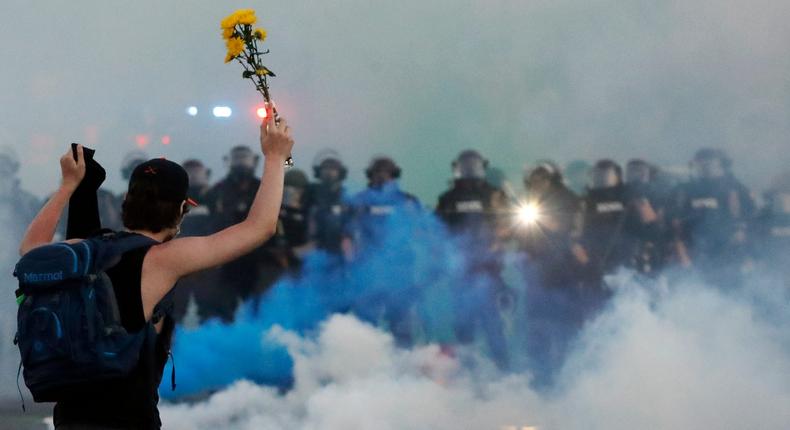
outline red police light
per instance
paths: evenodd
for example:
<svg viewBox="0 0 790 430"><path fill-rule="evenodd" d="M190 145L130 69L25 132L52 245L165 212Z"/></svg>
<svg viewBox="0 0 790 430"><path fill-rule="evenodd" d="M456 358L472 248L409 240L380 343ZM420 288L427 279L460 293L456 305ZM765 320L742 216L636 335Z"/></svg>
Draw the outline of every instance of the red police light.
<svg viewBox="0 0 790 430"><path fill-rule="evenodd" d="M148 135L144 134L139 134L135 136L135 142L137 146L141 149L145 147L150 143L150 139Z"/></svg>
<svg viewBox="0 0 790 430"><path fill-rule="evenodd" d="M256 114L259 118L264 119L267 117L267 112L265 107L260 107L256 109Z"/></svg>
<svg viewBox="0 0 790 430"><path fill-rule="evenodd" d="M168 145L171 143L171 139L169 135L166 135L161 137L161 141L162 145Z"/></svg>

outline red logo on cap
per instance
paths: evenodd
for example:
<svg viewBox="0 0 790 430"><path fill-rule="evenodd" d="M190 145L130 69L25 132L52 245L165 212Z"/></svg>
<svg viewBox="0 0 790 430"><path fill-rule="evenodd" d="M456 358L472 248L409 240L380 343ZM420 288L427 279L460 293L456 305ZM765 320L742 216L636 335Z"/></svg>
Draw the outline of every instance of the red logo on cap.
<svg viewBox="0 0 790 430"><path fill-rule="evenodd" d="M148 166L144 171L144 173L152 175L156 175L157 171L152 166Z"/></svg>

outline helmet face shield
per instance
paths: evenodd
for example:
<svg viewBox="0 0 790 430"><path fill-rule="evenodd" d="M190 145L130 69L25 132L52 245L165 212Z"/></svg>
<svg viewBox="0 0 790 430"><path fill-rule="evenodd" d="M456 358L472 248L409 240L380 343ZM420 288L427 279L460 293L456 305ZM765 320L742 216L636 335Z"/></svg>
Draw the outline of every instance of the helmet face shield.
<svg viewBox="0 0 790 430"><path fill-rule="evenodd" d="M697 178L704 179L714 179L723 177L725 174L725 169L720 159L716 158L706 158L695 160L693 164L694 174Z"/></svg>
<svg viewBox="0 0 790 430"><path fill-rule="evenodd" d="M651 171L650 166L642 163L634 163L628 165L626 171L626 183L631 184L648 184L651 180Z"/></svg>
<svg viewBox="0 0 790 430"><path fill-rule="evenodd" d="M467 157L458 161L457 166L457 174L460 179L484 179L486 172L485 164L482 159L474 157Z"/></svg>
<svg viewBox="0 0 790 430"><path fill-rule="evenodd" d="M524 182L527 190L533 193L541 194L549 190L552 184L552 179L550 174L543 169L537 168L531 172Z"/></svg>
<svg viewBox="0 0 790 430"><path fill-rule="evenodd" d="M614 168L597 168L597 167L592 170L592 176L591 181L593 189L601 189L614 187L621 184L617 172Z"/></svg>
<svg viewBox="0 0 790 430"><path fill-rule="evenodd" d="M237 150L231 152L229 159L229 164L231 168L238 167L242 167L254 169L257 162L255 155L251 151Z"/></svg>
<svg viewBox="0 0 790 430"><path fill-rule="evenodd" d="M323 160L318 167L318 178L322 183L329 184L338 183L341 179L342 173L342 166L338 160L330 159Z"/></svg>
<svg viewBox="0 0 790 430"><path fill-rule="evenodd" d="M298 186L289 185L284 187L283 192L283 202L284 206L292 208L298 208L302 206L302 198L306 189Z"/></svg>

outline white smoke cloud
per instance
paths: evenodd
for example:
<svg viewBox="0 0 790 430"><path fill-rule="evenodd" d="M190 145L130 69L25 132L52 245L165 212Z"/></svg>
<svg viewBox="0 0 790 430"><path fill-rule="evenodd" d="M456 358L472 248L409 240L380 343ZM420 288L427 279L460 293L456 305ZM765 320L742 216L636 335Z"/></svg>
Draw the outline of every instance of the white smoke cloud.
<svg viewBox="0 0 790 430"><path fill-rule="evenodd" d="M616 429L740 428L785 429L790 420L790 342L787 291L776 290L776 285L757 284L746 292L725 293L692 281L675 282L669 289L656 282L638 281L624 275L614 281L619 288L607 309L585 327L552 389L538 392L529 387L530 374L501 375L494 372L474 350L449 353L434 345L408 350L395 349L392 337L349 316L333 315L316 336L303 338L275 328L263 340L284 343L295 360L295 387L282 395L275 390L242 381L198 404L167 404L161 408L165 429L231 428L236 429L492 429L533 426L543 429Z"/></svg>

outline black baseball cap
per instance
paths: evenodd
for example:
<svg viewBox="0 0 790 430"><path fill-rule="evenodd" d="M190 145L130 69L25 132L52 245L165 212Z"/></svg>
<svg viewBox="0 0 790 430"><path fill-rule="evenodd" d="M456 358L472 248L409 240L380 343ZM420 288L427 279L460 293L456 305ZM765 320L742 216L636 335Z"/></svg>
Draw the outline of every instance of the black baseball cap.
<svg viewBox="0 0 790 430"><path fill-rule="evenodd" d="M133 171L130 178L129 188L138 185L153 185L158 189L160 198L167 201L179 203L184 201L193 206L198 206L197 202L190 198L187 194L189 187L189 178L187 173L181 165L163 158L155 158L139 164Z"/></svg>

